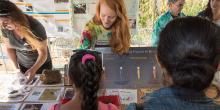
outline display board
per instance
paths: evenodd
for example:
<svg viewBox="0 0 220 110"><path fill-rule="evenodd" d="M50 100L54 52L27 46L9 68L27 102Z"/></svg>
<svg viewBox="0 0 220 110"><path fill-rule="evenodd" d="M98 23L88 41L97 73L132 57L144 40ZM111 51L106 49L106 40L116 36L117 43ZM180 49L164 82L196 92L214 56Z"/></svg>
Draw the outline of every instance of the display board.
<svg viewBox="0 0 220 110"><path fill-rule="evenodd" d="M128 89L137 88L158 87L162 87L162 74L158 64L157 65L156 56L156 48L150 47L131 47L129 50L128 54L120 55L116 54L112 52L111 48L107 47L102 47L104 48L96 48L96 50L102 52L103 66L105 73L106 79L105 77L104 83L106 88L130 88Z"/></svg>

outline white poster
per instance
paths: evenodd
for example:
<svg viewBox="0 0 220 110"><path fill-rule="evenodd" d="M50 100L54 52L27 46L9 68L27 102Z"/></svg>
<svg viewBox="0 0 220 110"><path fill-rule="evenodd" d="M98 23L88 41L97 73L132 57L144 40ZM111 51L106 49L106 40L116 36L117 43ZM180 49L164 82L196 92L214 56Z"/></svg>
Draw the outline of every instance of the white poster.
<svg viewBox="0 0 220 110"><path fill-rule="evenodd" d="M34 12L54 12L55 10L54 0L24 0L24 2L29 3L31 3L33 8Z"/></svg>
<svg viewBox="0 0 220 110"><path fill-rule="evenodd" d="M69 10L70 5L69 0L12 0L24 13L34 17L35 18L43 25L47 33L47 36L50 40L50 38L67 37L72 37L72 32L71 21L71 17L69 13L70 9Z"/></svg>

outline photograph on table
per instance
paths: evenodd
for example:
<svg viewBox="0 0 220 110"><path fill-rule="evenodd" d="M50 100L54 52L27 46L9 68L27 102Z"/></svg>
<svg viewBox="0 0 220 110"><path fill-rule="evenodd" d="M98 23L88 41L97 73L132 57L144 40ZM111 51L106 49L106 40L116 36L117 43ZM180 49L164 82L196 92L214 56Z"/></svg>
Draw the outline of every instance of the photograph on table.
<svg viewBox="0 0 220 110"><path fill-rule="evenodd" d="M60 93L59 89L45 89L43 93L41 95L39 99L40 100L56 100L58 95L59 95L59 91Z"/></svg>
<svg viewBox="0 0 220 110"><path fill-rule="evenodd" d="M46 87L35 87L34 89L27 98L26 100L25 98L25 101L32 102L58 102L61 97L62 93L63 93L64 89L63 87L52 87L48 86Z"/></svg>
<svg viewBox="0 0 220 110"><path fill-rule="evenodd" d="M23 110L41 110L42 104L28 104L24 106L25 107L21 109Z"/></svg>

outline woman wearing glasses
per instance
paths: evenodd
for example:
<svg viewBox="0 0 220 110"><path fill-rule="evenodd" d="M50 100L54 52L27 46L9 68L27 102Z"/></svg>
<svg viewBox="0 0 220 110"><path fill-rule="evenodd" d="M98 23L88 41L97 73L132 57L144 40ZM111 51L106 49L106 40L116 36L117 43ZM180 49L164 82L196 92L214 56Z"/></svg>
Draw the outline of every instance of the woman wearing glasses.
<svg viewBox="0 0 220 110"><path fill-rule="evenodd" d="M1 30L3 38L3 42L5 45L7 54L12 61L16 69L23 73L29 77L27 83L31 81L34 78L35 74L39 74L41 73L43 69L50 69L52 68L52 64L50 55L47 46L47 38L45 30L41 23L32 17L29 16L23 13L16 5L11 2L7 0L1 0L0 3L0 22Z"/></svg>
<svg viewBox="0 0 220 110"><path fill-rule="evenodd" d="M180 17L186 16L184 15L185 14L181 12L183 8L185 1L186 0L167 0L168 4L167 2L169 10L158 18L154 25L152 34L151 43L153 47L157 47L159 38L159 35L162 30L163 29L164 29L167 23L168 23L175 18Z"/></svg>

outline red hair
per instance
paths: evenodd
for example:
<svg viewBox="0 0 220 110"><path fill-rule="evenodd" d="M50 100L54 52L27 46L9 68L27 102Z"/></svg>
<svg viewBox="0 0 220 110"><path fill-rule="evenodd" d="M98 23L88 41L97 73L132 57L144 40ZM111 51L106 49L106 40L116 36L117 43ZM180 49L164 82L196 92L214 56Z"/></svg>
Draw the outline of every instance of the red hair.
<svg viewBox="0 0 220 110"><path fill-rule="evenodd" d="M112 29L112 36L109 42L110 46L112 47L113 51L119 54L127 53L129 49L130 45L130 39L131 37L129 29L129 21L127 16L127 12L125 6L125 4L123 0L99 0L99 1L97 5L96 14L93 19L93 21L95 24L102 25L101 19L100 16L100 5L104 3L108 5L110 9L111 9L116 12L117 18L115 22L112 26L111 31Z"/></svg>

